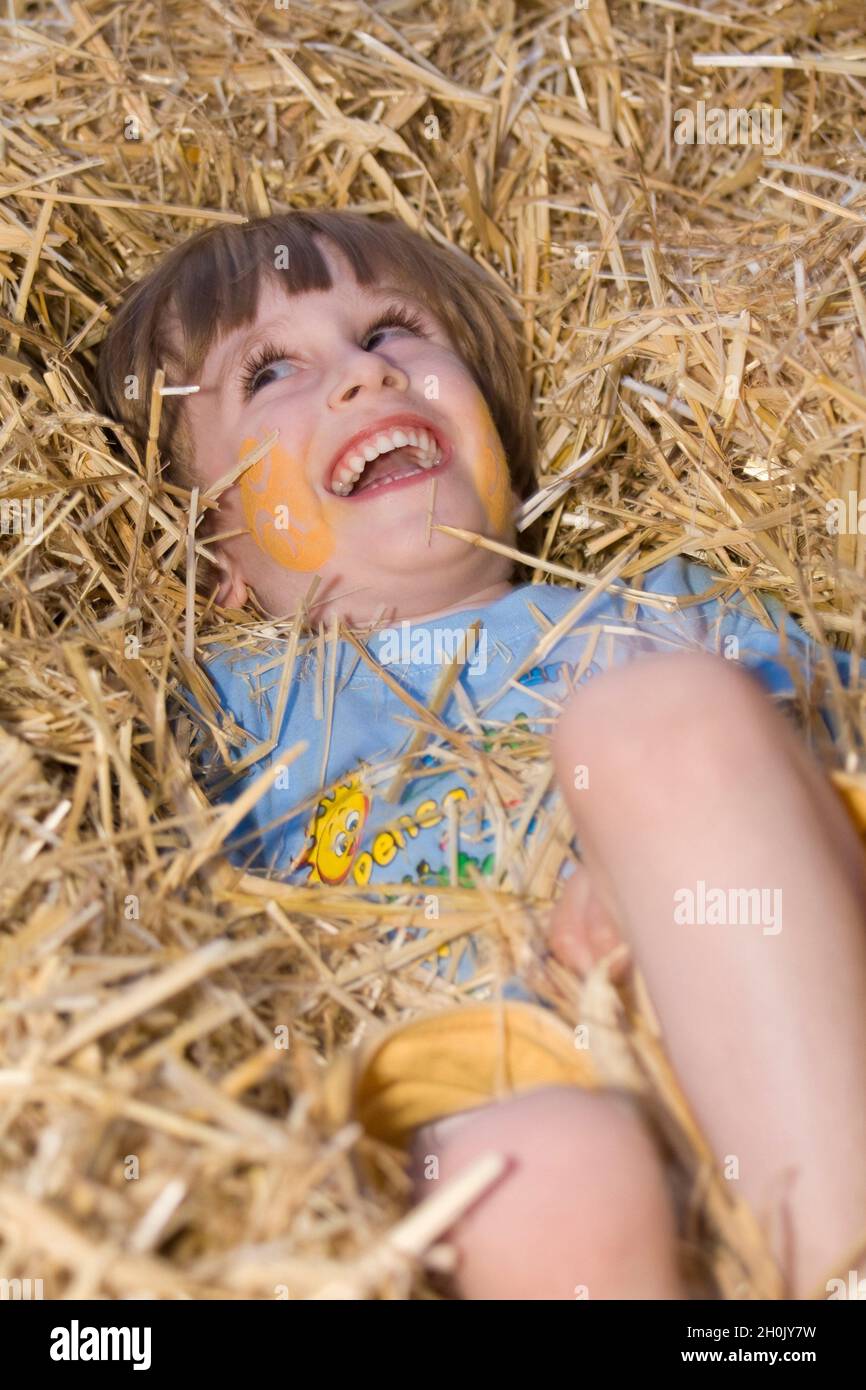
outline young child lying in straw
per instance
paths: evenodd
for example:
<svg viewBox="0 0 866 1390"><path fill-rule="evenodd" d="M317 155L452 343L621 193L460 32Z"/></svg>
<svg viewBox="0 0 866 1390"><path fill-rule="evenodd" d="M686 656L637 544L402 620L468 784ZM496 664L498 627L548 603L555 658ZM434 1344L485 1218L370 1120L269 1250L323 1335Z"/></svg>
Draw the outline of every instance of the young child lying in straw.
<svg viewBox="0 0 866 1390"><path fill-rule="evenodd" d="M581 974L612 951L633 953L647 983L691 1117L738 1195L763 1224L785 1296L824 1296L829 1278L849 1279L866 1212L866 878L860 840L843 802L766 693L791 691L791 662L820 669L822 658L794 622L767 599L775 630L709 571L674 558L646 575L638 589L612 581L603 593L547 584L512 586L515 505L533 488L533 418L513 332L494 283L456 250L433 246L392 220L318 211L208 229L174 250L130 293L108 333L100 365L107 408L144 440L156 368L198 393L165 397L159 444L175 479L220 499L206 518L219 566L217 602L295 619L265 646L224 647L206 667L224 706L264 749L222 793L233 798L271 767L271 784L239 823L233 852L293 882L402 891L419 884L425 902L449 882L527 892L525 846L545 844L569 878L550 933L554 953ZM329 1082L336 1121L355 1114L374 1136L406 1147L418 1197L430 1195L431 1156L447 1181L488 1150L507 1156L510 1166L449 1231L459 1257L453 1288L463 1298L678 1298L690 1295L678 1261L677 1214L661 1157L634 1100L604 1084L591 1050L516 977L492 998L486 946L456 940L431 958L431 940L400 932L400 960L428 957L438 1007L347 1052ZM554 769L582 854L550 834L552 796L515 808L488 773L521 739L553 732ZM337 619L368 632L367 640L312 641L303 661L301 631ZM457 668L448 663L442 630L464 634ZM761 911L744 922L727 905L757 901ZM502 543L500 549L467 543L465 531Z"/></svg>

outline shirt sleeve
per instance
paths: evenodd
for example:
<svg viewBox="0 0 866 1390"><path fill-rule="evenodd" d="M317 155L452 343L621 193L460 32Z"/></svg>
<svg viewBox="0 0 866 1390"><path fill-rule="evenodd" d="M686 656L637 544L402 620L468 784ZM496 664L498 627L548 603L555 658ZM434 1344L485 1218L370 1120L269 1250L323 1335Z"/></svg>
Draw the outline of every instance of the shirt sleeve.
<svg viewBox="0 0 866 1390"><path fill-rule="evenodd" d="M217 806L234 801L255 779L267 764L267 759L255 762L245 770L233 775L232 769L266 734L268 724L262 709L270 708L254 697L257 686L250 674L262 659L242 651L234 651L216 646L201 667L216 696L216 704L208 711L187 684L180 683L178 691L191 710L191 715L178 699L170 697L168 711L173 728L185 714L191 723L188 751L194 775L211 803ZM263 862L254 838L260 828L261 804L250 809L234 828L224 844L227 856L241 867L260 867ZM222 730L224 755L206 725L210 722Z"/></svg>
<svg viewBox="0 0 866 1390"><path fill-rule="evenodd" d="M644 578L644 592L678 597L686 601L678 609L666 613L640 606L638 626L667 643L693 649L698 647L729 659L737 660L753 672L772 694L791 695L796 693L795 677L799 671L809 684L816 678L823 683L828 677L828 663L832 663L844 687L850 681L850 654L817 642L809 636L778 599L765 593L756 595L767 614L767 623L761 622L741 590L722 597L718 592L720 576L706 567L679 557L653 569Z"/></svg>

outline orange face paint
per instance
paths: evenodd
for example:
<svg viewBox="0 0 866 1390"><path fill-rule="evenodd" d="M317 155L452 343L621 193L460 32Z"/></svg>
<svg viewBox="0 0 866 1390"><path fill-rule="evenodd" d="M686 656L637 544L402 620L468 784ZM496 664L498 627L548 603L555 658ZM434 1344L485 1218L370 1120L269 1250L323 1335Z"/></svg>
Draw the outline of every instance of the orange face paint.
<svg viewBox="0 0 866 1390"><path fill-rule="evenodd" d="M483 442L478 446L476 472L480 497L496 535L507 534L510 525L512 504L510 476L503 447L494 423L485 404L481 402L477 433Z"/></svg>
<svg viewBox="0 0 866 1390"><path fill-rule="evenodd" d="M245 521L258 545L282 567L299 572L317 571L333 554L335 542L332 530L322 511L321 503L308 483L301 464L276 444L268 453L239 478L239 488ZM253 451L259 441L246 438L241 447L241 458Z"/></svg>

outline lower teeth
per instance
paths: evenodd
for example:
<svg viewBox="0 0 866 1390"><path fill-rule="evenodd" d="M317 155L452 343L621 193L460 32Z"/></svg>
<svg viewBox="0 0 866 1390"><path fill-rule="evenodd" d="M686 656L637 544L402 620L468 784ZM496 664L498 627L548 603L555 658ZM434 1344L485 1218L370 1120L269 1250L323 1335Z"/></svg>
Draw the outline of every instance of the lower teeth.
<svg viewBox="0 0 866 1390"><path fill-rule="evenodd" d="M421 467L417 467L408 472L393 476L389 476L383 479L378 479L367 486L367 488L353 489L354 490L371 490L375 488L385 486L394 481L401 480L402 478L414 476L424 471Z"/></svg>
<svg viewBox="0 0 866 1390"><path fill-rule="evenodd" d="M356 484L352 484L345 493L338 494L347 496L360 491L369 490L386 485L393 481L399 480L405 477L415 476L417 473L427 471L441 463L442 455L438 450L428 469L425 469L419 465L410 472L401 474L396 477L389 476L383 479L378 479L364 487L359 488Z"/></svg>

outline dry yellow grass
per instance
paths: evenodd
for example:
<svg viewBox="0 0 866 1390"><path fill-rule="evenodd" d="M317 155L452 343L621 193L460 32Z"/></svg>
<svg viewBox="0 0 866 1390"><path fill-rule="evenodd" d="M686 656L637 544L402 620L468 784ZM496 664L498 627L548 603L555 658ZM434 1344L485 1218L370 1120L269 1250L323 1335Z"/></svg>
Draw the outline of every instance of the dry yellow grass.
<svg viewBox="0 0 866 1390"><path fill-rule="evenodd" d="M487 7L301 3L11 3L4 8L0 142L0 498L10 519L41 507L41 530L2 536L0 659L0 1274L44 1278L46 1297L438 1297L423 1266L443 1263L437 1236L468 1194L456 1189L419 1217L403 1218L406 1183L397 1159L348 1125L332 1134L320 1104L327 1060L382 1025L460 1000L460 990L418 973L418 943L382 953L381 931L411 918L403 883L375 904L353 892L279 888L231 870L221 853L238 808L207 808L165 718L165 696L179 681L205 693L194 663L214 640L253 641L260 626L251 615L218 613L194 588L197 542L187 494L162 484L155 456L115 448L90 394L95 353L122 284L204 223L322 205L395 213L430 238L459 247L497 275L521 308L542 446L538 490L520 518L547 528L527 572L557 582L631 581L671 554L706 559L730 588L776 593L817 639L846 645L857 655L852 695L836 692L841 738L826 754L858 784L864 728L858 687L866 592L866 535L828 530L828 501L866 493L866 329L865 51L860 0L763 6L645 0ZM555 884L548 856L531 860L530 891L443 889L439 940L477 929L493 942L494 981L530 950L532 979L570 1023L588 1016L609 1023L608 1076L646 1090L675 1119L677 1092L660 1059L647 1001L618 995L601 972L581 986L537 952ZM730 1298L777 1291L754 1231L704 1180L697 1137L681 1157L695 1174L695 1250ZM698 105L780 111L782 147L676 143L677 111ZM494 774L529 799L547 755L543 740L503 749ZM357 1155L379 1165L380 1185L363 1185ZM291 1046L273 1046L283 1024Z"/></svg>

